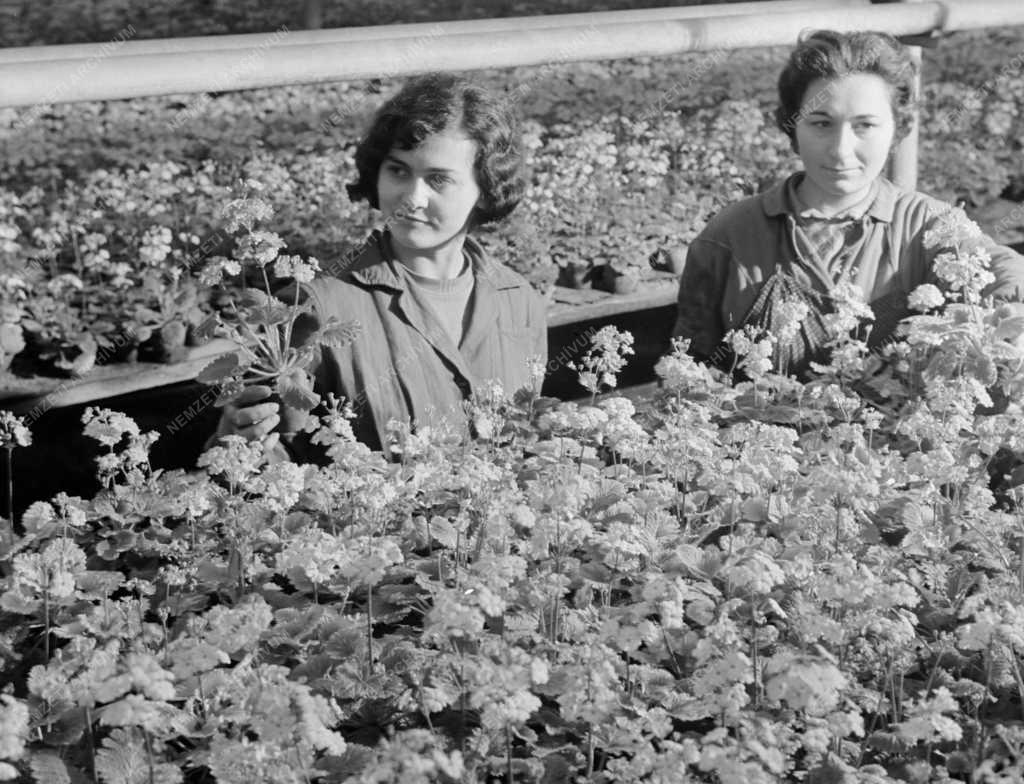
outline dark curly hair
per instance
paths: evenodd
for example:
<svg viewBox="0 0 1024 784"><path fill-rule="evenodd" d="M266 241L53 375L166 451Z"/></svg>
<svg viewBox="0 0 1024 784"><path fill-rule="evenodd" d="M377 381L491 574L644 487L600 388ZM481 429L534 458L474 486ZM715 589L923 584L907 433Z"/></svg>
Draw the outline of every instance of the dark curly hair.
<svg viewBox="0 0 1024 784"><path fill-rule="evenodd" d="M906 48L890 35L876 32L858 32L844 33L827 30L820 30L801 36L778 80L779 105L776 110L776 124L790 139L793 149L797 150L796 127L805 110L803 106L806 92L810 84L817 79L829 80L852 74L876 74L889 85L895 126L894 142L905 138L912 126L917 97L914 89L917 66Z"/></svg>
<svg viewBox="0 0 1024 784"><path fill-rule="evenodd" d="M515 118L505 104L484 88L462 77L444 73L430 73L412 79L377 111L369 130L357 147L355 161L358 173L357 181L347 186L348 195L354 202L364 198L375 208L379 208L377 185L379 169L387 154L394 148L412 150L429 135L455 128L463 132L477 144L474 172L481 192L481 202L469 219L473 226L501 220L514 210L521 199L525 189L520 138Z"/></svg>

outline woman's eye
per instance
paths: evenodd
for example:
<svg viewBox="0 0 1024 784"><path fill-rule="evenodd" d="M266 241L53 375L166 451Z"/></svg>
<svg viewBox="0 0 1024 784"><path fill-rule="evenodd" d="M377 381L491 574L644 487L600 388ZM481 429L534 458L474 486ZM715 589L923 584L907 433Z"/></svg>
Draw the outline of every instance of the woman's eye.
<svg viewBox="0 0 1024 784"><path fill-rule="evenodd" d="M391 163L385 165L385 170L391 177L403 177L407 171L403 166Z"/></svg>
<svg viewBox="0 0 1024 784"><path fill-rule="evenodd" d="M812 121L811 126L818 128L824 128L829 127L831 121L825 120L815 120L817 121Z"/></svg>
<svg viewBox="0 0 1024 784"><path fill-rule="evenodd" d="M446 175L440 174L434 174L429 177L429 181L432 186L436 188L442 187L451 183L452 182L451 178Z"/></svg>

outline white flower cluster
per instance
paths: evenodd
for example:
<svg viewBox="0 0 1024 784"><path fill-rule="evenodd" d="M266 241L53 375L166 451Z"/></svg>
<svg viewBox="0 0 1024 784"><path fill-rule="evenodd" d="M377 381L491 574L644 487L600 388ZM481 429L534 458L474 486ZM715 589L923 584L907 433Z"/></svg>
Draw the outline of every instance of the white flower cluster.
<svg viewBox="0 0 1024 784"><path fill-rule="evenodd" d="M940 289L936 286L929 283L918 285L911 293L908 298L908 304L911 309L920 312L925 312L942 306L945 302L945 298Z"/></svg>
<svg viewBox="0 0 1024 784"><path fill-rule="evenodd" d="M307 260L303 260L299 255L282 255L277 257L274 263L274 274L280 278L292 278L298 283L307 283L312 281L321 269L318 259L311 257Z"/></svg>
<svg viewBox="0 0 1024 784"><path fill-rule="evenodd" d="M726 337L727 342L739 358L738 366L744 370L751 378L756 379L772 371L775 336L769 333L759 337L758 328L751 325L745 325L743 329L730 331Z"/></svg>
<svg viewBox="0 0 1024 784"><path fill-rule="evenodd" d="M672 351L659 359L654 369L656 374L664 381L666 386L670 391L683 393L693 390L704 390L710 388L712 379L710 371L707 366L694 360L688 353L690 343L689 339L674 338L672 342Z"/></svg>
<svg viewBox="0 0 1024 784"><path fill-rule="evenodd" d="M32 441L31 431L26 424L24 419L15 415L9 410L0 411L0 448L12 449L19 446L24 447L31 445Z"/></svg>

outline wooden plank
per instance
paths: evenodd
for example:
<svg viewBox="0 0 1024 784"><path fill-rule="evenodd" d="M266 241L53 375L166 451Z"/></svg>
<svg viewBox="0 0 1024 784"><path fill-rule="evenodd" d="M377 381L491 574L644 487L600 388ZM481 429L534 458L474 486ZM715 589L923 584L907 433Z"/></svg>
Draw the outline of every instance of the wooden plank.
<svg viewBox="0 0 1024 784"><path fill-rule="evenodd" d="M575 290L556 287L555 302L548 310L548 328L597 319L605 318L623 313L651 309L674 304L678 296L678 288L677 277L669 273L662 273L657 277L641 281L636 290L629 294L615 295L595 290ZM591 300L581 304L569 304L559 299L573 296L568 293L575 291L585 292Z"/></svg>
<svg viewBox="0 0 1024 784"><path fill-rule="evenodd" d="M140 363L99 366L80 378L27 377L0 376L0 406L21 415L28 414L36 418L51 408L75 405L168 385L194 380L203 367L215 357L232 350L235 344L225 339L218 339L190 350L186 359L172 364ZM549 328L561 326L674 304L677 296L676 276L670 273L649 271L633 293L625 295L615 295L594 289L572 289L556 287L555 302L548 307Z"/></svg>
<svg viewBox="0 0 1024 784"><path fill-rule="evenodd" d="M28 414L36 418L50 408L74 405L195 379L198 374L212 359L233 349L236 345L227 339L218 339L190 350L185 360L171 364L147 363L121 364L97 367L84 376L77 378L53 378L7 379L0 381L0 405L20 415Z"/></svg>

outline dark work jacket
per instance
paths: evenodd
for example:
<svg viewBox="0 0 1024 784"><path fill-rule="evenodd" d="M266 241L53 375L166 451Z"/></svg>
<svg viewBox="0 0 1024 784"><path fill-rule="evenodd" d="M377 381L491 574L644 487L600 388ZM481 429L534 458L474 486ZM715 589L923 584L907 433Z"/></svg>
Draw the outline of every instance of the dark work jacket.
<svg viewBox="0 0 1024 784"><path fill-rule="evenodd" d="M741 327L763 285L777 272L782 272L804 286L827 294L832 284L819 259L806 258L796 247L794 208L787 197L787 184L791 179L796 186L801 171L763 193L728 206L715 216L690 246L680 284L675 336L691 339L691 351L699 357L712 357L727 331ZM940 249L925 248L923 238L933 219L950 206L925 194L903 191L885 178L880 178L876 197L862 219L866 225L860 241L845 250L855 272L852 280L861 288L876 317L868 344L875 347L891 336L899 321L911 314L906 297L921 283L936 283L931 265ZM1012 250L988 240L992 272L997 280L984 292L1005 301L1024 301L1024 258Z"/></svg>

